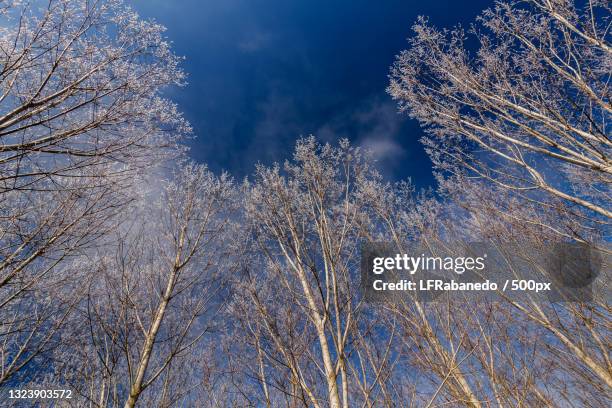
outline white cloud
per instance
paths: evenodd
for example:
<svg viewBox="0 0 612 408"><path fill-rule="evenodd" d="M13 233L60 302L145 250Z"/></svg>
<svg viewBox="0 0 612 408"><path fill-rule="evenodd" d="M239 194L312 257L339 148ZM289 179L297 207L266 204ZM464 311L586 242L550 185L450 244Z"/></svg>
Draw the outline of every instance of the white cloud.
<svg viewBox="0 0 612 408"><path fill-rule="evenodd" d="M378 164L379 171L390 176L405 157L407 153L397 141L402 123L402 117L397 112L396 107L393 102L384 100L379 97L373 97L355 109L338 114L334 119L317 130L315 134L320 140L332 143L341 138L346 137L352 139L353 143L370 152Z"/></svg>
<svg viewBox="0 0 612 408"><path fill-rule="evenodd" d="M405 154L404 149L396 142L390 139L382 139L370 138L361 141L360 145L363 149L368 151L372 154L373 158L379 161L399 158Z"/></svg>

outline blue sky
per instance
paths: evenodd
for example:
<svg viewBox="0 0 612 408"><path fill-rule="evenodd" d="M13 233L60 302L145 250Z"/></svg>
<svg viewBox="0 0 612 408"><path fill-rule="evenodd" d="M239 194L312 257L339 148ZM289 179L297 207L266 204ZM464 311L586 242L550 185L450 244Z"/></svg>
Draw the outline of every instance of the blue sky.
<svg viewBox="0 0 612 408"><path fill-rule="evenodd" d="M130 0L130 4L144 17L154 19L168 28L167 35L172 42L176 53L186 57L183 67L189 76L187 87L172 91L170 96L178 104L193 127L197 137L191 144L191 156L218 171L224 168L239 179L253 172L255 162L269 164L289 158L296 138L312 134L325 141L333 141L346 136L355 143L372 149L378 159L379 168L386 177L395 180L411 177L417 188L433 184L430 163L418 141L423 132L417 123L397 113L396 106L385 92L388 72L396 54L406 47L411 28L418 15L428 15L432 23L440 27L449 27L457 23L468 24L484 9L492 5L492 0L430 0L426 1L372 0L297 1L285 0Z"/></svg>

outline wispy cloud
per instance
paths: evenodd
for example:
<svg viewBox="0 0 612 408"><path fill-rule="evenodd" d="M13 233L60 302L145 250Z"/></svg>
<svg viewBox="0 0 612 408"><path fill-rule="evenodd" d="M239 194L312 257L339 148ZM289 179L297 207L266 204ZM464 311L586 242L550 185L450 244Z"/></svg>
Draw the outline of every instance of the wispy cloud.
<svg viewBox="0 0 612 408"><path fill-rule="evenodd" d="M242 51L247 53L251 53L259 51L265 48L270 46L272 42L272 35L268 33L260 31L257 31L250 33L238 43L238 48Z"/></svg>
<svg viewBox="0 0 612 408"><path fill-rule="evenodd" d="M403 159L407 156L407 152L398 142L400 130L403 118L399 115L393 102L376 95L351 110L340 113L329 122L317 130L315 134L319 139L330 142L334 142L340 138L349 138L357 145L369 151L377 162L379 170L386 175L391 175L397 167L401 165Z"/></svg>

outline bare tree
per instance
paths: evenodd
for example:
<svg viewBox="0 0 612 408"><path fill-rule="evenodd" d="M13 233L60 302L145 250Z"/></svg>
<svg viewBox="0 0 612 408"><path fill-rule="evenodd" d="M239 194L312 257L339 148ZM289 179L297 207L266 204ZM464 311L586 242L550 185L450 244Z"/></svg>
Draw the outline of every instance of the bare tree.
<svg viewBox="0 0 612 408"><path fill-rule="evenodd" d="M4 17L7 21L0 32L0 77L2 112L0 119L2 191L36 188L36 182L101 162L123 162L133 166L138 163L137 158L152 155L151 146L170 146L175 137L188 130L188 125L177 112L174 105L160 96L161 87L173 84L180 85L184 76L178 65L179 60L170 50L169 45L162 37L163 27L150 22L145 22L118 1L97 1L84 3L70 0L51 0L8 9Z"/></svg>
<svg viewBox="0 0 612 408"><path fill-rule="evenodd" d="M555 347L566 348L564 355L550 358L554 361L562 360L563 370L568 370L565 375L577 375L581 380L576 382L582 387L594 387L597 391L590 390L591 398L612 385L612 368L610 364L607 345L609 341L606 331L610 318L609 292L595 289L591 298L586 300L575 299L569 302L556 303L540 302L520 302L508 299L511 306L526 316L531 325L540 326L548 335L557 338L560 344ZM550 229L547 225L558 225L562 223L566 213L562 212L554 220L550 213L545 221L537 210L516 201L502 188L493 189L485 183L477 183L471 180L454 178L442 182L442 187L465 211L462 222L457 222L454 228L461 229L469 228L472 237L490 242L505 251L521 252L520 248L528 246L533 254L551 254L550 249L570 238ZM610 258L601 250L601 269L599 279L605 282L610 270ZM524 259L533 265L534 275L538 274L536 264L542 264L542 259ZM526 219L541 220L537 223L524 223ZM577 365L582 368L568 369Z"/></svg>
<svg viewBox="0 0 612 408"><path fill-rule="evenodd" d="M596 245L606 253L610 219L610 113L609 84L612 61L609 2L587 1L582 11L571 1L532 0L501 2L484 13L469 33L476 41L477 51L470 54L464 29L435 30L422 18L414 27L416 35L410 41L410 48L399 55L392 69L389 92L399 104L426 127L429 134L424 143L439 172L440 192L448 198L445 205L462 209L454 213L448 231L470 231L471 237L485 240L509 251L520 252L526 246L541 253L562 241L577 241ZM536 404L549 406L561 401L570 406L578 401L587 406L606 405L600 396L609 392L612 370L609 359L609 339L605 332L610 320L609 298L596 297L590 302L553 303L508 301L498 312L507 317L509 329L501 329L498 336L490 336L480 329L482 338L474 353L483 364L488 353L490 362L480 366L495 388L492 392L500 406L504 401L517 401L518 394L499 390L524 389ZM534 382L527 388L511 385L516 366L495 355L495 348L506 350L509 330L538 333L543 341L532 340L533 360L546 365L547 371L539 372L531 365L524 365ZM557 387L553 377L573 380L571 387ZM488 327L476 318L477 327Z"/></svg>
<svg viewBox="0 0 612 408"><path fill-rule="evenodd" d="M346 407L356 405L371 406L379 394L390 393L388 386L390 366L384 356L394 335L384 336L379 332L378 342L369 339L376 334L376 320L366 320L358 287L358 254L361 238L365 238L372 227L368 214L368 205L360 193L361 186L380 178L359 149L350 147L345 140L338 147L319 145L312 137L298 142L292 162L286 162L282 174L278 165L272 168L258 167L255 183L250 187L246 204L246 216L251 228L253 255L249 256L239 288L243 298L233 304L241 328L248 333L253 357L252 372L260 385L264 404L275 406L284 397L286 406L317 406Z"/></svg>
<svg viewBox="0 0 612 408"><path fill-rule="evenodd" d="M96 269L95 277L88 284L84 298L78 305L78 313L72 319L80 328L73 331L74 340L56 351L57 378L66 381L87 401L96 406L120 406L133 407L141 399L145 405L171 406L188 398L202 375L195 370L201 341L216 323L213 319L222 302L221 292L231 265L226 243L230 241L231 223L236 201L233 184L226 176L216 177L203 166L189 164L178 170L171 180L164 182L160 190L144 196L145 200L153 198L152 203L140 202L132 204L130 220L116 233L120 235L98 254L81 260L82 267Z"/></svg>
<svg viewBox="0 0 612 408"><path fill-rule="evenodd" d="M159 95L164 86L182 83L183 75L178 66L179 59L173 55L162 36L163 26L143 21L119 1L84 2L65 0L53 0L46 2L2 2L0 9L3 22L0 31L0 317L0 335L3 357L0 366L0 384L32 362L35 356L47 350L57 336L62 320L71 309L55 309L58 304L77 304L82 291L77 291L68 303L61 302L51 294L61 281L71 287L70 265L72 258L81 256L100 243L100 238L114 229L121 221L122 207L136 199L132 186L138 183L137 171L164 158L181 153L176 141L190 129L173 104ZM28 323L29 316L23 316L27 307L45 308ZM32 305L33 299L42 299L42 304Z"/></svg>
<svg viewBox="0 0 612 408"><path fill-rule="evenodd" d="M612 48L610 44L610 2L589 0L582 11L570 0L500 1L478 19L479 25L469 30L479 47L472 55L465 44L466 34L463 29L435 30L422 17L414 27L415 35L410 41L410 48L399 55L391 73L391 83L387 91L398 101L400 107L427 127L430 136L423 140L439 170L443 172L465 172L472 177L478 177L512 192L515 198L555 211L555 201L564 203L569 218L581 221L581 225L602 229L612 215L610 208L611 159L610 122L611 112L609 86L612 63ZM568 229L562 232L580 238L581 232Z"/></svg>

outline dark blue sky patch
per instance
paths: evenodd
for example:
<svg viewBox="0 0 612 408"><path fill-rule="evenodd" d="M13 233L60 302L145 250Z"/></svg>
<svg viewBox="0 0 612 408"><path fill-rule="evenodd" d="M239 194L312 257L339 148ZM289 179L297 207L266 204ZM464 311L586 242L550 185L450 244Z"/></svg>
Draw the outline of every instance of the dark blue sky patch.
<svg viewBox="0 0 612 408"><path fill-rule="evenodd" d="M213 170L226 169L239 178L252 173L256 162L269 164L289 158L296 138L312 134L325 141L334 141L343 136L373 150L384 175L394 180L411 177L417 187L432 186L431 165L418 141L423 134L417 122L397 113L395 105L385 91L388 82L387 74L396 54L407 46L406 40L418 15L428 15L432 23L440 27L449 27L457 23L468 24L485 8L494 4L491 0L454 1L450 0L408 1L391 0L378 2L365 0L306 1L258 0L132 0L130 4L146 18L152 18L168 27L167 36L173 42L176 53L187 57L183 67L189 76L187 88L173 90L171 94L193 126L197 137L191 144L191 156L200 162L207 162Z"/></svg>

